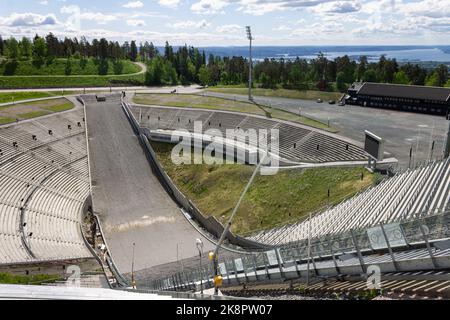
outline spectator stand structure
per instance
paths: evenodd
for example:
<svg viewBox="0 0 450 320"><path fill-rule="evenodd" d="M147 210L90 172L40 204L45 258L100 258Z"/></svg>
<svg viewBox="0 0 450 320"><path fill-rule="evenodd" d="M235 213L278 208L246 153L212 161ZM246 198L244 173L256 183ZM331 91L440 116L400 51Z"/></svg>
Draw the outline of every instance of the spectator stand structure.
<svg viewBox="0 0 450 320"><path fill-rule="evenodd" d="M73 111L18 124L0 127L0 239L0 265L27 264L54 261L73 261L81 259L93 259L92 255L85 244L81 230L82 212L90 191L83 115L81 111Z"/></svg>
<svg viewBox="0 0 450 320"><path fill-rule="evenodd" d="M138 119L142 128L150 130L149 139L154 134L158 136L166 135L170 142L170 135L177 130L186 130L194 133L194 122L201 122L203 130L215 129L225 137L227 129L245 131L249 129L261 130L267 130L268 134L267 141L270 141L270 129L279 129L279 154L281 166L306 166L359 165L364 165L368 163L369 155L364 149L362 143L315 128L287 121L266 118L262 116L250 115L241 113L222 111L216 111L170 107L134 106L130 107L136 119ZM396 164L396 159L390 158L377 162L381 166ZM257 141L249 139L248 144L258 146Z"/></svg>

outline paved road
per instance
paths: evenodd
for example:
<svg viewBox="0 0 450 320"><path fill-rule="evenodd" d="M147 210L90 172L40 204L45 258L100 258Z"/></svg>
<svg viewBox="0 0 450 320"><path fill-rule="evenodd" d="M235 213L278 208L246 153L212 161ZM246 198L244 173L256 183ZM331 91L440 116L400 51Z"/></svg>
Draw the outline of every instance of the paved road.
<svg viewBox="0 0 450 320"><path fill-rule="evenodd" d="M132 251L132 244L136 242L135 265L135 270L147 269L153 266L171 262L198 254L195 242L196 238L202 238L205 246L204 251L213 249L212 244L198 234L181 213L179 209L161 186L158 180L154 175L139 143L120 105L119 100L113 101L110 95L106 103L88 102L86 107L89 142L89 152L90 160L94 211L99 214L109 250L120 272L127 273L131 271Z"/></svg>
<svg viewBox="0 0 450 320"><path fill-rule="evenodd" d="M178 93L198 93L202 92L202 88L196 85L191 85L189 86L172 86L156 87L136 86L128 87L124 86L114 87L85 87L87 88L79 87L41 88L29 89L0 89L0 93L23 92L53 92L72 91L79 92L85 90L87 93L92 92L107 92L111 91L116 92L126 91L130 92L153 93L169 93L175 89L176 89Z"/></svg>
<svg viewBox="0 0 450 320"><path fill-rule="evenodd" d="M363 142L364 138L364 130L368 130L380 136L386 140L386 151L392 156L396 157L403 168L409 164L409 151L412 146L416 162L428 159L431 148L431 140L435 141L434 159L442 156L445 141L449 123L444 117L423 114L403 112L353 106L340 107L336 105L332 106L327 103L318 104L314 101L294 99L265 97L254 97L257 103L292 112L298 113L301 107L301 114L325 121L330 120L331 125L339 129L341 135ZM206 94L219 97L232 98L239 100L247 100L246 96L235 95L207 92Z"/></svg>

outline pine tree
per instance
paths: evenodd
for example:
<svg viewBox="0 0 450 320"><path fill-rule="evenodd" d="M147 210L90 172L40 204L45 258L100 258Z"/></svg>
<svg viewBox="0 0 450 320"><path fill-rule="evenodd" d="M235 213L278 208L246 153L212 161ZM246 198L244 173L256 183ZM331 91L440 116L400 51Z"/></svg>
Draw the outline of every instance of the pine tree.
<svg viewBox="0 0 450 320"><path fill-rule="evenodd" d="M130 58L134 63L137 60L138 52L135 40L131 41L130 52Z"/></svg>

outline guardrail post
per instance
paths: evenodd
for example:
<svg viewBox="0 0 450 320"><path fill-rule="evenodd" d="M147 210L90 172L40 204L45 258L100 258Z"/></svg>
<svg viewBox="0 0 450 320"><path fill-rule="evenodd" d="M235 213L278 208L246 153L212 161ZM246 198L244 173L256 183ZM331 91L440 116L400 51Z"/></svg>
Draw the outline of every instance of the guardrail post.
<svg viewBox="0 0 450 320"><path fill-rule="evenodd" d="M184 281L183 280L181 276L181 273L177 273L178 278L179 282L178 288L182 289L181 290L185 289Z"/></svg>
<svg viewBox="0 0 450 320"><path fill-rule="evenodd" d="M280 274L281 279L285 279L285 278L282 265L278 249L275 249L276 256L279 268Z"/></svg>
<svg viewBox="0 0 450 320"><path fill-rule="evenodd" d="M233 266L234 271L237 284L240 284L240 282L238 278L238 274L236 273L238 273L236 268L235 261L234 259L232 260Z"/></svg>
<svg viewBox="0 0 450 320"><path fill-rule="evenodd" d="M213 274L212 270L210 266L208 266L207 269L207 276L208 286L211 287L213 286L213 283L211 282L211 278Z"/></svg>
<svg viewBox="0 0 450 320"><path fill-rule="evenodd" d="M422 238L424 239L427 249L428 252L433 265L436 269L438 267L429 242L428 235L427 235L421 222L422 221L419 221L421 234L422 234Z"/></svg>
<svg viewBox="0 0 450 320"><path fill-rule="evenodd" d="M175 291L176 291L177 286L178 286L177 282L176 277L175 278L172 274L172 280L173 286L172 290Z"/></svg>
<svg viewBox="0 0 450 320"><path fill-rule="evenodd" d="M301 273L299 269L298 268L298 261L302 260L299 258L301 257L296 254L297 250L293 251L295 252L292 257L293 259L294 264L296 271L296 273L298 277L301 277Z"/></svg>
<svg viewBox="0 0 450 320"><path fill-rule="evenodd" d="M329 235L328 240L330 252L333 260L333 263L335 267L336 272L338 276L341 275L339 267L336 260L335 253L333 247L333 243L331 239L331 235L330 237Z"/></svg>
<svg viewBox="0 0 450 320"><path fill-rule="evenodd" d="M257 264L256 257L253 253L252 256L252 260L254 268L255 278L257 282L259 279L257 272Z"/></svg>
<svg viewBox="0 0 450 320"><path fill-rule="evenodd" d="M363 273L366 273L366 269L364 261L359 247L357 243L356 237L355 237L353 229L351 229L350 232L352 237L352 241L355 249L357 253L360 265L361 268Z"/></svg>
<svg viewBox="0 0 450 320"><path fill-rule="evenodd" d="M247 284L249 281L246 268L245 264L243 259L241 258L243 268L246 282Z"/></svg>
<svg viewBox="0 0 450 320"><path fill-rule="evenodd" d="M387 245L389 253L391 257L392 262L395 270L398 271L399 271L399 269L393 253L393 251L390 245L390 243L384 228L383 224L380 224L381 229Z"/></svg>
<svg viewBox="0 0 450 320"><path fill-rule="evenodd" d="M268 279L271 279L270 274L268 270L268 261L266 260L267 256L266 258L266 253L263 253L263 258L265 267L266 275Z"/></svg>

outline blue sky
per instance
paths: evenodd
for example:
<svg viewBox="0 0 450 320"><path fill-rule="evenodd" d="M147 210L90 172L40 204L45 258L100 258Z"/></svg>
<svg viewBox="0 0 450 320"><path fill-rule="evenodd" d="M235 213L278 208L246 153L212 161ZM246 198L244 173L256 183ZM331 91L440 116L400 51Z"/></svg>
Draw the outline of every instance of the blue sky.
<svg viewBox="0 0 450 320"><path fill-rule="evenodd" d="M256 45L400 45L417 44L432 45L437 44L446 45L450 44L450 0L135 0L26 0L22 1L0 0L0 33L3 37L16 36L31 36L51 32L61 37L71 37L84 35L90 39L104 37L120 41L133 39L139 41L151 41L160 46L167 40L174 45L187 44L199 46L212 46L245 45L245 25L252 25Z"/></svg>

